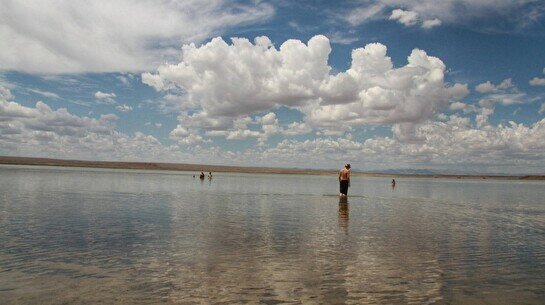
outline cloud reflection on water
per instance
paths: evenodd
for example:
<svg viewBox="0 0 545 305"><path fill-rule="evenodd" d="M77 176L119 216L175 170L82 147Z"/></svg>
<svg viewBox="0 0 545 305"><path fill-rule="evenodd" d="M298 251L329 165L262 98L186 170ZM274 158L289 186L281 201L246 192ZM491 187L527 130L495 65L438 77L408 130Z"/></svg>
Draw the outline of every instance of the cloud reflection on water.
<svg viewBox="0 0 545 305"><path fill-rule="evenodd" d="M337 196L321 196L330 183L335 192L335 177L294 177L259 175L215 175L213 182L202 184L187 175L107 171L0 168L0 243L0 298L14 304L69 302L152 303L160 301L196 303L282 302L367 304L449 303L523 300L528 303L538 303L543 295L545 246L544 232L545 224L543 207L536 198L544 194L540 184L523 184L509 190L528 194L517 202L476 200L475 185L424 181L400 181L394 193L386 180L355 180L348 203L339 202ZM495 193L507 185L488 182L479 184L480 198L500 198ZM442 194L448 201L433 199Z"/></svg>

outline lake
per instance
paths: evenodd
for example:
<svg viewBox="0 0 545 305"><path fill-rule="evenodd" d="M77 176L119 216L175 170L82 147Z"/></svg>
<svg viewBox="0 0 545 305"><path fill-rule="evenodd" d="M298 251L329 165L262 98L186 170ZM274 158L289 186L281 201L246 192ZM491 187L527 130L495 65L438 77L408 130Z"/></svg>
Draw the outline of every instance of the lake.
<svg viewBox="0 0 545 305"><path fill-rule="evenodd" d="M411 178L399 178L394 189L389 185L390 178L353 177L347 203L339 203L337 176L315 176L215 173L212 180L201 181L191 176L198 173L17 166L0 166L0 304L141 304L160 303L187 304L543 304L545 297L545 182L538 181L460 180Z"/></svg>

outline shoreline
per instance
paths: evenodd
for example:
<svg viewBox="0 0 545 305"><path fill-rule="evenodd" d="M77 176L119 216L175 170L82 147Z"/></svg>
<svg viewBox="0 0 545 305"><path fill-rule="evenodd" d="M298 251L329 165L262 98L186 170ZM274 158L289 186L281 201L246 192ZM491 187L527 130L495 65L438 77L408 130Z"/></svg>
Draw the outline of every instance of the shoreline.
<svg viewBox="0 0 545 305"><path fill-rule="evenodd" d="M154 170L176 171L219 172L275 174L323 175L336 175L338 171L334 170L305 169L268 167L250 167L234 166L176 163L140 162L93 161L79 160L73 160L46 158L20 157L0 156L0 164L15 165L53 166L68 167L100 168L123 169ZM355 176L382 177L427 178L444 179L478 179L482 180L486 179L501 180L545 180L545 175L512 175L508 176L494 175L465 175L443 174L400 174L368 172L351 172Z"/></svg>

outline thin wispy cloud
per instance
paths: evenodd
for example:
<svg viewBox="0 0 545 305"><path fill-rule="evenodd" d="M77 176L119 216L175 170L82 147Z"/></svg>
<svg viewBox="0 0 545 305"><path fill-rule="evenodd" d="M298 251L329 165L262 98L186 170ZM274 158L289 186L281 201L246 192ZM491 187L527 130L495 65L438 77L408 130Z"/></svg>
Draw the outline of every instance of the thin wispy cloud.
<svg viewBox="0 0 545 305"><path fill-rule="evenodd" d="M545 15L545 8L542 2L537 0L524 0L520 1L502 0L479 1L461 0L436 1L432 0L376 0L374 1L361 1L355 2L348 12L339 16L353 26L379 20L394 20L405 26L413 26L418 25L424 29L429 29L443 25L453 25L467 27L480 31L501 32L520 32L529 27L536 26L542 21ZM502 25L498 24L497 19L502 19Z"/></svg>
<svg viewBox="0 0 545 305"><path fill-rule="evenodd" d="M53 99L58 99L59 97L59 95L55 93L47 91L45 91L37 89L32 89L30 88L25 90L45 97Z"/></svg>
<svg viewBox="0 0 545 305"><path fill-rule="evenodd" d="M7 0L0 2L0 40L6 42L0 50L0 69L44 73L103 72L124 71L140 71L152 68L161 63L170 59L182 43L199 41L233 26L266 20L274 14L274 9L270 4L249 2L245 4L229 0L214 1L210 0L170 1L131 1L127 0L109 1L104 0L92 1L29 1Z"/></svg>

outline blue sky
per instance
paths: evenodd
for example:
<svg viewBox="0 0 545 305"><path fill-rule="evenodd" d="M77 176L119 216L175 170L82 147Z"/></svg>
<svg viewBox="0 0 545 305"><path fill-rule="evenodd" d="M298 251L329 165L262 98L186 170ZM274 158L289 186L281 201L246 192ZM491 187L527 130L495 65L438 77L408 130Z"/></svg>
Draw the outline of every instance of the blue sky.
<svg viewBox="0 0 545 305"><path fill-rule="evenodd" d="M5 44L0 53L0 154L79 159L201 163L314 168L335 168L349 161L359 170L422 168L453 172L483 173L545 173L545 5L540 1L400 0L334 1L96 1L89 3L82 1L5 1L0 2L0 37Z"/></svg>

